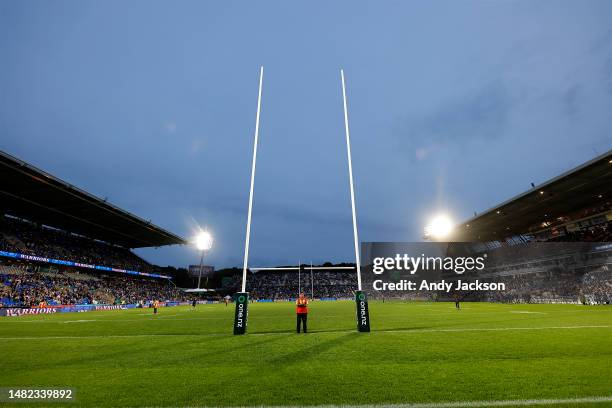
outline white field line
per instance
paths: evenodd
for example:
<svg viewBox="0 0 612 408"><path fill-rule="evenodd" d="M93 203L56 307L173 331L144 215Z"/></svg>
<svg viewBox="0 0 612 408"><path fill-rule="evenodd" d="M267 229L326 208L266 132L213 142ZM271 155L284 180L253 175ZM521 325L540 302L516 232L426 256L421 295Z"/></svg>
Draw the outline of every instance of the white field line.
<svg viewBox="0 0 612 408"><path fill-rule="evenodd" d="M544 314L542 315L549 314L544 312L528 311L510 311L510 313L515 314Z"/></svg>
<svg viewBox="0 0 612 408"><path fill-rule="evenodd" d="M149 318L117 319L108 319L96 317L91 319L67 320L54 320L50 319L36 320L28 320L18 317L14 317L0 323L14 323L53 324L80 323L92 323L101 322L105 323L136 322L152 322L162 320L178 321L201 320L226 320L228 316L186 317L176 317L177 315L155 315L151 314L142 314ZM453 315L458 315L459 312L454 311L452 312L444 312L414 315L410 317L417 319L429 319L433 316L446 314ZM469 316L507 314L508 312L484 312L482 313L470 313ZM337 317L346 317L343 315L321 315L316 317L322 319ZM525 315L532 314L548 314L541 312L509 312L515 314L521 314ZM406 321L400 315L397 318L387 319L391 322L402 322ZM258 316L257 319L278 319L278 316ZM185 315L189 315L187 312Z"/></svg>
<svg viewBox="0 0 612 408"><path fill-rule="evenodd" d="M176 316L177 315L157 315L149 314L150 318L126 319L115 319L111 320L103 319L91 319L69 320L52 320L48 319L44 320L23 320L19 317L7 318L10 320L0 321L0 325L3 323L33 323L38 324L42 323L49 324L80 323L101 322L105 323L126 322L149 322L161 320ZM177 318L172 319L169 321L207 320L226 320L229 318L220 316L218 317L199 317ZM278 316L258 316L257 319L278 319ZM318 318L342 317L346 317L343 315L322 315Z"/></svg>
<svg viewBox="0 0 612 408"><path fill-rule="evenodd" d="M408 329L386 330L377 330L374 332L391 333L412 333L417 332L421 333L438 332L462 332L485 331L498 331L543 330L554 330L577 329L607 328L612 328L612 326L606 325L584 325L580 326L554 326L532 327L516 327L494 328L469 328L447 329L416 329L412 330Z"/></svg>
<svg viewBox="0 0 612 408"><path fill-rule="evenodd" d="M599 403L612 402L612 396L593 396L591 397L565 398L551 399L531 399L509 400L462 401L445 402L423 403L391 404L375 404L353 405L330 405L308 406L301 406L301 408L465 408L488 407L528 406L569 404L576 404ZM272 408L298 408L298 406L276 406Z"/></svg>
<svg viewBox="0 0 612 408"><path fill-rule="evenodd" d="M417 333L448 332L468 332L491 331L512 331L551 330L582 329L607 329L612 327L607 325L592 325L588 326L561 326L539 327L488 328L441 329L418 329L376 330L370 334L387 333L402 333L406 334ZM132 338L155 337L196 337L221 336L234 337L227 333L211 333L189 334L169 333L167 334L137 334L115 335L68 336L42 336L4 337L0 337L0 341L5 340L11 341L24 340L65 339L111 338ZM295 335L294 331L285 331L287 332L269 333L252 333L248 336L266 336ZM338 330L332 331L311 332L311 335L316 334L358 333L354 330Z"/></svg>
<svg viewBox="0 0 612 408"><path fill-rule="evenodd" d="M61 321L57 323L64 323L62 324L71 323L79 323L94 322L98 320L87 320L83 319L81 320L73 320Z"/></svg>
<svg viewBox="0 0 612 408"><path fill-rule="evenodd" d="M165 322L197 320L227 320L229 317L198 317L184 318L166 319L173 316L168 316L152 315L151 313L150 318L128 319L115 319L111 320L101 319L63 320L21 320L17 317L9 318L14 320L7 321L3 323L32 323L37 324L41 323L50 324L79 323L83 323L104 322L102 323L141 322L145 323L147 322L160 321L160 320ZM279 319L276 317L258 316L258 319Z"/></svg>

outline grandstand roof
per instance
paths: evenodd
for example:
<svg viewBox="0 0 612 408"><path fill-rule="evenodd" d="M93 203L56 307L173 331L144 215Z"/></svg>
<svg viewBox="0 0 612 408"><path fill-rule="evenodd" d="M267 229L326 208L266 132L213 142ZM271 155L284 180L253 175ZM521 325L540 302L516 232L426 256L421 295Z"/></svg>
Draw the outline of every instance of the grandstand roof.
<svg viewBox="0 0 612 408"><path fill-rule="evenodd" d="M8 214L100 240L130 248L158 246L187 243L184 239L157 226L84 191L4 152L0 151L0 209L3 214Z"/></svg>
<svg viewBox="0 0 612 408"><path fill-rule="evenodd" d="M588 208L612 200L612 150L603 154L581 165L516 196L456 226L452 241L490 241L502 239L510 236L529 233L530 227Z"/></svg>

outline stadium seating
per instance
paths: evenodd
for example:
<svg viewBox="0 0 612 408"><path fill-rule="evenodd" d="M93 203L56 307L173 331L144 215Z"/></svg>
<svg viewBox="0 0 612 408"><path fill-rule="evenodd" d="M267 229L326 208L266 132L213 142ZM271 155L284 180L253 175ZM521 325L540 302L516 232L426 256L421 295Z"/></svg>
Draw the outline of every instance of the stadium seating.
<svg viewBox="0 0 612 408"><path fill-rule="evenodd" d="M288 299L297 297L300 287L298 273L294 271L288 272L279 272L261 271L251 275L247 281L247 289L254 299L264 299L277 300ZM357 285L356 276L354 271L317 271L313 273L313 282L311 282L311 276L309 272L301 274L301 290L310 295L312 289L316 298L350 298Z"/></svg>
<svg viewBox="0 0 612 408"><path fill-rule="evenodd" d="M37 256L83 263L107 266L142 272L153 272L155 267L143 260L128 249L69 233L49 227L36 225L27 221L6 217L0 217L0 250L15 252Z"/></svg>
<svg viewBox="0 0 612 408"><path fill-rule="evenodd" d="M48 305L91 304L135 304L141 302L146 303L152 300L171 301L188 301L189 296L178 290L167 280L138 277L110 275L97 273L77 272L69 269L60 271L22 263L18 265L0 265L0 306L36 306L43 302Z"/></svg>
<svg viewBox="0 0 612 408"><path fill-rule="evenodd" d="M110 304L146 302L154 299L175 301L188 300L186 294L176 289L167 279L155 279L93 270L89 272L81 268L58 266L20 260L0 259L0 306L36 306L43 302L48 305L73 304ZM128 249L45 226L36 225L27 221L5 216L0 218L0 251L12 252L35 256L148 273L157 273L159 268L148 263Z"/></svg>

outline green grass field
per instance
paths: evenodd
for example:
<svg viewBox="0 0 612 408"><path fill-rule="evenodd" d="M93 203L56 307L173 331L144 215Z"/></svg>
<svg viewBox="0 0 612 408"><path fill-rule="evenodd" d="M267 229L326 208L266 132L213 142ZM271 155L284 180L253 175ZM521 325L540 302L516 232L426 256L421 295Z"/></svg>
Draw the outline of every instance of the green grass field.
<svg viewBox="0 0 612 408"><path fill-rule="evenodd" d="M308 335L294 335L295 323L294 308L291 303L251 304L249 316L249 335L232 336L233 305L199 305L195 312L186 307L163 308L157 317L146 309L0 318L0 387L73 387L78 401L67 406L243 406L264 405L391 404L538 399L572 399L584 397L606 397L609 401L566 403L557 406L612 406L612 307L563 305L506 305L465 302L459 312L449 303L370 302L370 311L373 331L368 334L355 332L355 306L353 302L312 302Z"/></svg>

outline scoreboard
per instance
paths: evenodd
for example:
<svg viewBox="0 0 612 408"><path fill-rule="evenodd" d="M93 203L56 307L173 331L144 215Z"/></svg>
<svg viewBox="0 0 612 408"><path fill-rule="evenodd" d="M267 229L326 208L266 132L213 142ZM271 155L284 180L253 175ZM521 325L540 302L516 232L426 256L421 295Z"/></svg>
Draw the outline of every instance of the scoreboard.
<svg viewBox="0 0 612 408"><path fill-rule="evenodd" d="M204 265L202 267L202 277L211 277L214 272L214 266ZM188 272L189 270L189 275L192 277L196 277L200 276L200 266L198 265L189 265Z"/></svg>

